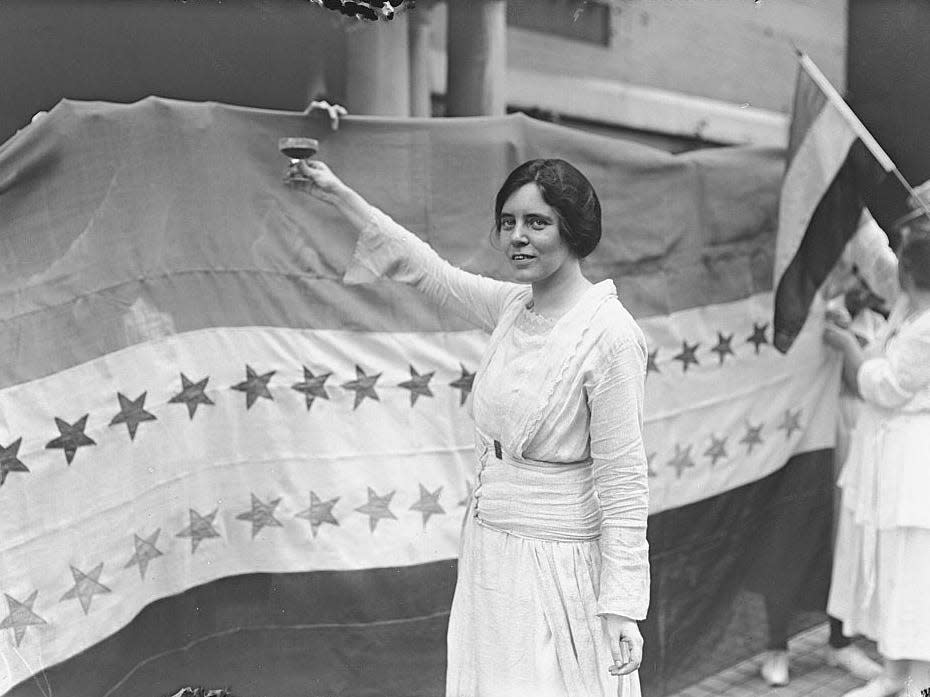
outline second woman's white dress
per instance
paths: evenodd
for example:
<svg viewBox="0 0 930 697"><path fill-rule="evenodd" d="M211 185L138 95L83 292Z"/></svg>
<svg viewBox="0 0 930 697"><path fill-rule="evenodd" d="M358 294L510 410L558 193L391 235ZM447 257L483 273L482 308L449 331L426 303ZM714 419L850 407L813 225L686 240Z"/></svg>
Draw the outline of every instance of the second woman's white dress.
<svg viewBox="0 0 930 697"><path fill-rule="evenodd" d="M461 271L441 259L430 247L376 209L371 209L371 222L362 232L345 279L349 284L382 278L413 284L440 305L492 333L472 390L476 443L476 485L461 541L457 584L448 629L447 697L607 697L640 695L638 676L612 677L607 669L614 663L600 614L617 614L644 620L650 596L646 522L648 507L647 467L642 432L646 347L642 332L619 301L612 281L592 286L569 313L554 321L532 313L530 286L501 282Z"/></svg>
<svg viewBox="0 0 930 697"><path fill-rule="evenodd" d="M930 515L930 320L930 311L906 318L906 302L902 300L892 313L885 334L878 337L876 353L864 361L858 372L858 385L864 403L852 434L849 452L839 483L842 489L842 504L828 608L828 613L842 620L845 635L861 634L874 639L885 658L930 661Z"/></svg>

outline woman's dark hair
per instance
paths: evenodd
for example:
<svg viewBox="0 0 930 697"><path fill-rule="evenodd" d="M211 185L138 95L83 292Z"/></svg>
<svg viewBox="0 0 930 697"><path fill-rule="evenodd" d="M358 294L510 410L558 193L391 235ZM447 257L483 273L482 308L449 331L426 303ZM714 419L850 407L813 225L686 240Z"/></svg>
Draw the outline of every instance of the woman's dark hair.
<svg viewBox="0 0 930 697"><path fill-rule="evenodd" d="M901 271L912 279L916 287L925 291L930 290L930 232L918 228L910 231L904 238L898 254Z"/></svg>
<svg viewBox="0 0 930 697"><path fill-rule="evenodd" d="M495 228L500 233L502 208L511 195L526 184L535 182L545 203L553 208L558 217L560 235L569 248L579 259L588 256L596 247L601 237L601 209L599 200L590 182L580 171L566 161L559 159L535 159L523 163L511 172L497 193L495 205Z"/></svg>

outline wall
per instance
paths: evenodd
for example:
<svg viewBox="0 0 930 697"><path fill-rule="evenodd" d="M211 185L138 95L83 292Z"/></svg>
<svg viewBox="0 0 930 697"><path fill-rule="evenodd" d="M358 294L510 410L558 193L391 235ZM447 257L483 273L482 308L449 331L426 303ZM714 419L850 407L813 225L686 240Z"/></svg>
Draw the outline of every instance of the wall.
<svg viewBox="0 0 930 697"><path fill-rule="evenodd" d="M612 41L607 48L558 39L540 41L538 33L513 30L509 58L511 66L530 67L538 71L609 79L784 112L790 111L796 64L792 42L808 53L841 91L845 85L846 31L847 0L690 0L625 0L614 2Z"/></svg>
<svg viewBox="0 0 930 697"><path fill-rule="evenodd" d="M927 124L930 104L930 4L923 0L850 0L848 75L847 100L912 185L917 185L930 178L930 138ZM883 191L879 204L889 218L904 212L902 187L890 181Z"/></svg>
<svg viewBox="0 0 930 697"><path fill-rule="evenodd" d="M299 0L118 0L0 0L0 144L28 122L35 112L52 108L61 98L131 102L148 95L199 101L216 101L274 109L301 110L306 106L314 80L312 66L329 58L335 69L341 65L341 32L331 13Z"/></svg>

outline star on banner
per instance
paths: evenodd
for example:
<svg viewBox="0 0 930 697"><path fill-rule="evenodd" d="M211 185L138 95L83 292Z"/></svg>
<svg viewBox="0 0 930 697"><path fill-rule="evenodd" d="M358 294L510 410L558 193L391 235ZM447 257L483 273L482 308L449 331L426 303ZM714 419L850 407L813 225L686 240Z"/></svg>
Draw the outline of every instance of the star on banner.
<svg viewBox="0 0 930 697"><path fill-rule="evenodd" d="M800 422L800 418L802 410L793 411L786 408L781 423L777 426L777 430L784 430L786 434L786 439L790 439L794 431L802 429Z"/></svg>
<svg viewBox="0 0 930 697"><path fill-rule="evenodd" d="M180 532L176 534L176 537L187 537L191 539L191 552L194 554L201 541L205 539L221 537L213 526L213 521L219 509L216 509L206 516L201 516L195 509L189 509L190 525Z"/></svg>
<svg viewBox="0 0 930 697"><path fill-rule="evenodd" d="M711 458L711 466L716 465L718 459L724 459L728 457L728 454L726 450L726 437L718 439L714 434L711 434L711 444L704 453L704 456Z"/></svg>
<svg viewBox="0 0 930 697"><path fill-rule="evenodd" d="M747 454L751 453L755 445L764 443L761 434L764 424L760 424L759 426L753 426L747 422L747 432L739 442L747 445Z"/></svg>
<svg viewBox="0 0 930 697"><path fill-rule="evenodd" d="M296 517L307 519L310 523L313 537L317 536L319 528L324 522L339 527L339 523L332 512L334 505L338 502L340 497L336 497L325 502L321 500L315 492L310 490L310 507L306 510L296 514Z"/></svg>
<svg viewBox="0 0 930 697"><path fill-rule="evenodd" d="M713 352L717 353L719 358L719 365L723 365L726 355L735 356L731 346L734 335L732 333L728 336L724 336L721 332L717 332L718 341L716 345L710 349Z"/></svg>
<svg viewBox="0 0 930 697"><path fill-rule="evenodd" d="M148 392L144 392L135 400L131 400L121 393L117 392L120 407L120 411L111 421L109 425L112 426L122 423L126 424L131 440L134 440L137 429L140 423L147 421L156 420L157 417L144 409L144 403Z"/></svg>
<svg viewBox="0 0 930 697"><path fill-rule="evenodd" d="M647 364L646 369L647 375L652 372L659 373L661 372L657 365L657 356L659 349L655 349L654 351L648 353L647 360Z"/></svg>
<svg viewBox="0 0 930 697"><path fill-rule="evenodd" d="M411 407L415 405L417 399L421 396L432 397L434 396L428 385L435 372L435 371L420 375L411 364L410 369L411 379L401 383L398 386L410 391L410 401Z"/></svg>
<svg viewBox="0 0 930 697"><path fill-rule="evenodd" d="M246 393L246 408L249 410L259 397L274 400L268 388L268 383L276 371L271 371L265 374L259 375L248 365L246 365L246 380L235 385L230 389L232 389Z"/></svg>
<svg viewBox="0 0 930 697"><path fill-rule="evenodd" d="M251 510L237 515L237 519L249 521L252 523L252 538L254 539L263 527L283 527L282 523L274 517L274 510L279 505L281 498L273 499L266 503L262 502L253 492L251 495Z"/></svg>
<svg viewBox="0 0 930 697"><path fill-rule="evenodd" d="M182 391L169 399L169 403L184 403L187 407L190 419L193 419L197 409L200 404L211 405L215 403L206 395L204 391L208 382L209 376L195 383L188 379L182 372L180 375L182 382Z"/></svg>
<svg viewBox="0 0 930 697"><path fill-rule="evenodd" d="M695 353L700 344L696 343L692 345L683 340L682 343L682 351L673 357L673 360L678 360L682 362L683 372L686 372L690 364L699 365L699 363L695 355Z"/></svg>
<svg viewBox="0 0 930 697"><path fill-rule="evenodd" d="M89 413L85 415L72 425L55 416L56 425L61 435L45 444L47 449L64 449L67 465L71 464L79 447L96 445L96 442L84 433Z"/></svg>
<svg viewBox="0 0 930 697"><path fill-rule="evenodd" d="M356 365L356 379L342 384L342 388L355 391L355 395L353 409L357 409L366 396L367 397L376 401L380 401L379 397L374 388L375 384L380 377L381 373L371 376L367 375L360 366Z"/></svg>
<svg viewBox="0 0 930 697"><path fill-rule="evenodd" d="M148 564L152 560L164 554L156 548L156 543L157 539L160 534L160 528L147 538L142 538L138 534L134 534L134 540L135 552L131 559L125 564L124 568L128 569L137 564L140 572L140 577L144 580Z"/></svg>
<svg viewBox="0 0 930 697"><path fill-rule="evenodd" d="M392 491L384 496L378 496L372 488L368 486L368 503L355 509L356 511L369 516L369 521L370 531L374 532L380 519L396 519L396 516L390 511L389 505L396 491Z"/></svg>
<svg viewBox="0 0 930 697"><path fill-rule="evenodd" d="M680 478L684 470L695 466L690 454L693 446L689 445L683 450L680 445L676 443L675 448L675 453L673 457L667 464L675 468L677 478Z"/></svg>
<svg viewBox="0 0 930 697"><path fill-rule="evenodd" d="M760 352L761 345L769 344L766 334L769 324L765 323L761 325L754 322L753 325L753 333L745 340L749 343L753 343L756 355Z"/></svg>
<svg viewBox="0 0 930 697"><path fill-rule="evenodd" d="M476 372L469 372L464 365L460 363L461 373L460 377L448 384L454 388L460 390L460 406L464 405L467 400L469 394L472 390Z"/></svg>
<svg viewBox="0 0 930 697"><path fill-rule="evenodd" d="M290 387L294 390L304 394L306 403L307 411L311 408L315 398L319 398L329 400L329 396L324 386L325 381L332 375L329 372L316 376L307 368L303 365L303 372L304 380L294 384Z"/></svg>
<svg viewBox="0 0 930 697"><path fill-rule="evenodd" d="M0 444L0 487L5 481L9 472L29 472L29 470L18 458L18 451L22 442L21 437L5 447Z"/></svg>
<svg viewBox="0 0 930 697"><path fill-rule="evenodd" d="M48 624L45 620L34 612L33 607L38 593L35 589L32 594L24 601L20 601L8 594L4 594L8 603L9 614L0 623L0 629L9 629L13 630L16 646L20 645L28 627Z"/></svg>
<svg viewBox="0 0 930 697"><path fill-rule="evenodd" d="M657 454L656 452L652 452L647 454L647 472L648 478L654 478L658 476L658 473L653 469L652 464Z"/></svg>
<svg viewBox="0 0 930 697"><path fill-rule="evenodd" d="M443 487L441 485L435 492L430 492L421 484L419 484L419 491L420 499L411 506L409 510L416 510L422 512L422 518L424 529L430 517L432 514L445 514L444 509L439 505L438 500Z"/></svg>
<svg viewBox="0 0 930 697"><path fill-rule="evenodd" d="M94 595L111 593L110 589L99 581L104 562L100 562L88 575L73 566L70 566L75 585L62 596L61 601L72 599L78 599L86 616L88 614Z"/></svg>

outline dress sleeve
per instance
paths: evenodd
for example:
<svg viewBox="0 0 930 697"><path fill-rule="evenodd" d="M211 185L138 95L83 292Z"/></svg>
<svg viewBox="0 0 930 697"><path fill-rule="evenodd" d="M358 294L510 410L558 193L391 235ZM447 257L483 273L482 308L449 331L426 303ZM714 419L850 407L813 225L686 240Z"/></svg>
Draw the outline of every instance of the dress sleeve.
<svg viewBox="0 0 930 697"><path fill-rule="evenodd" d="M882 298L890 306L895 302L900 292L897 273L898 261L885 232L866 211L863 211L862 221L856 233L849 242L844 250L844 257L857 266L861 275L872 290Z"/></svg>
<svg viewBox="0 0 930 697"><path fill-rule="evenodd" d="M441 258L430 246L375 207L370 206L368 224L361 230L355 250L343 278L344 283L351 285L385 279L408 284L418 289L442 308L460 316L471 323L489 332L494 329L502 311L523 289L520 285L496 280L461 270Z"/></svg>
<svg viewBox="0 0 930 697"><path fill-rule="evenodd" d="M885 354L865 360L860 367L857 376L861 395L867 401L884 408L892 409L901 407L913 398L915 394L930 385L930 322L926 318L921 321L924 331L915 331L917 327L912 326L909 331L902 332L895 341L891 342Z"/></svg>
<svg viewBox="0 0 930 697"><path fill-rule="evenodd" d="M643 408L646 367L646 348L644 342L631 339L604 352L599 370L594 371L586 386L590 415L590 446L595 484L602 511L600 546L602 564L597 609L597 614L618 614L637 620L644 620L649 605L650 583L648 545L646 534L648 510L648 488L647 465L643 436Z"/></svg>

